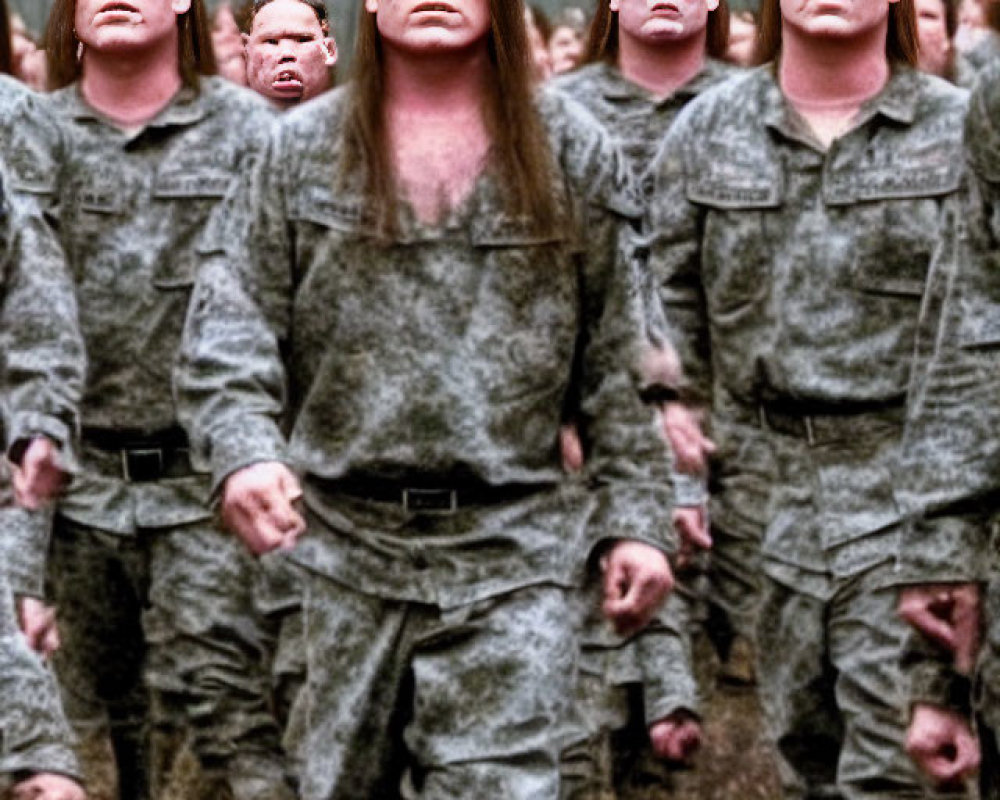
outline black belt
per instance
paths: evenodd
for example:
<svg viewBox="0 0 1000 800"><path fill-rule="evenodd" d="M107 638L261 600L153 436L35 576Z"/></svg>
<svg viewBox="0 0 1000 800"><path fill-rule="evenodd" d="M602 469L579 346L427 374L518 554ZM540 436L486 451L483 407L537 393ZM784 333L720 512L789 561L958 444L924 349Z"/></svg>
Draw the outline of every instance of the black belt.
<svg viewBox="0 0 1000 800"><path fill-rule="evenodd" d="M163 479L187 477L195 474L190 458L190 449L186 435L179 426L150 432L136 430L83 427L81 439L84 444L105 452L119 455L120 474L124 480L134 483L152 482Z"/></svg>
<svg viewBox="0 0 1000 800"><path fill-rule="evenodd" d="M847 410L835 413L813 413L812 409L799 412L793 409L762 404L757 407L757 414L751 421L761 428L804 440L811 446L834 442L851 440L879 428L895 427L901 429L905 420L905 407L902 403L875 407Z"/></svg>
<svg viewBox="0 0 1000 800"><path fill-rule="evenodd" d="M343 494L368 501L398 506L410 513L454 514L461 509L473 506L489 506L513 501L547 488L546 484L516 484L494 485L483 483L464 483L449 487L439 486L413 486L404 481L352 478L336 480L325 480L310 478L325 491Z"/></svg>

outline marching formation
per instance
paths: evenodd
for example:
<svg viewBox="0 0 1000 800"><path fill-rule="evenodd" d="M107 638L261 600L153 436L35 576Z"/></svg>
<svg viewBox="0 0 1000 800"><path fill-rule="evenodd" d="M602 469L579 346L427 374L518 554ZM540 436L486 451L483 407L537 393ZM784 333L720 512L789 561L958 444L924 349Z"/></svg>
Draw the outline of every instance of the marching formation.
<svg viewBox="0 0 1000 800"><path fill-rule="evenodd" d="M508 799L595 800L674 795L672 765L689 765L705 738L700 641L711 640L726 678L755 691L785 799L1000 798L1000 563L996 562L1000 477L1000 4L994 0L779 0L598 0L592 14L571 8L554 20L518 0L363 0L350 71L337 76L338 49L323 0L259 0L210 12L201 0L55 0L43 39L34 44L1 4L0 88L0 324L5 469L0 476L0 788L16 800L83 800L95 790L79 742L107 741L119 800L167 800L169 775L183 754L198 762L200 798L243 800Z"/></svg>

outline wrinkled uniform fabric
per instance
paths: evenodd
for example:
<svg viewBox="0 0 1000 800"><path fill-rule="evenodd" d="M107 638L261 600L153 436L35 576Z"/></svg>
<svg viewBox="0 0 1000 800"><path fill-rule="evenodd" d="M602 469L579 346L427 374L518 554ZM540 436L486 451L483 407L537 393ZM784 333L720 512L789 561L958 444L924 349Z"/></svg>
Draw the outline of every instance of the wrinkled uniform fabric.
<svg viewBox="0 0 1000 800"><path fill-rule="evenodd" d="M986 730L983 776L988 783L983 796L999 796L995 743L1000 731L1000 595L997 512L1000 483L1000 440L995 433L1000 420L998 354L1000 350L1000 129L1000 61L985 71L972 97L966 127L970 180L962 203L954 204L946 239L948 258L939 259L933 275L933 289L918 344L919 367L914 380L902 464L901 501L914 517L901 539L898 572L906 583L921 584L974 582L984 584L984 636L971 698L968 680L951 672L950 659L916 632L911 635L906 658L911 702L924 702L967 711L971 700Z"/></svg>
<svg viewBox="0 0 1000 800"><path fill-rule="evenodd" d="M600 787L590 792L596 796L609 791L610 776L582 778L588 750L596 771L606 772L613 767L607 740L612 730L626 725L629 695L619 687L634 682L643 685L644 717L647 725L682 709L696 714L700 706L691 658L690 629L681 622L695 615L690 605L697 604L697 576L686 582L681 574L682 587L660 613L660 621L626 643L597 612L590 615L585 628L580 705L586 707L594 741L575 744L568 756L572 763L565 781L568 796L583 797L585 791L577 786L583 779ZM709 60L702 71L686 84L666 98L659 99L624 77L614 65L604 62L593 63L554 81L553 85L587 108L618 142L638 184L642 187L664 136L683 106L733 73L730 68ZM704 489L685 485L698 480L675 474L678 505L697 505L704 500ZM602 589L597 578L587 589L598 608ZM609 687L605 696L597 689L602 681Z"/></svg>
<svg viewBox="0 0 1000 800"><path fill-rule="evenodd" d="M672 550L667 448L657 435L653 413L639 402L637 365L645 346L645 286L624 243L624 230L639 208L620 158L586 113L566 98L546 95L541 104L574 225L541 238L528 222L505 214L494 179L484 174L466 201L437 226L420 225L403 207L392 241L380 241L363 199L362 174L340 151L348 87L285 115L267 154L228 214L233 225L206 253L177 378L182 417L195 436L196 453L210 464L217 485L236 469L262 461L285 461L304 476L310 525L291 557L312 573L305 605L309 652L303 795L308 800L369 796L375 781L391 779L384 770L360 770L353 756L362 745L371 761L386 758L400 734L408 742L407 792L424 797L493 796L556 797L557 760L569 698L563 690L576 669L565 648L578 648L573 608L592 551L602 541L624 537ZM445 487L471 482L521 494L435 516L354 497L337 489L345 479ZM441 663L456 671L453 686L442 672L424 682L424 642L400 656L389 646L356 671L349 650L339 650L342 620L332 598L367 615L391 608L371 636L416 640L443 624ZM510 741L510 719L479 715L477 731L456 729L462 718L429 718L421 710L446 700L474 706L479 695L455 663L465 651L505 664L525 679L496 686L488 707L507 704L525 727L523 742ZM350 698L370 695L375 676L403 671L417 686L412 702L395 704L399 718L376 738L326 737L331 725L354 729L368 711ZM587 476L570 480L562 473L557 437L566 403L573 399L588 453ZM567 671L545 691L546 654ZM545 598L537 631L530 629L534 596ZM286 413L292 424L286 440L280 424ZM534 644L512 651L517 635ZM394 683L387 698L401 697Z"/></svg>
<svg viewBox="0 0 1000 800"><path fill-rule="evenodd" d="M77 312L72 285L59 243L40 206L24 188L37 175L38 159L28 148L46 155L45 126L40 121L33 96L6 79L0 79L0 106L4 111L0 125L0 351L3 355L2 369L4 446L6 451L34 436L46 435L60 447L64 465L73 468L72 444L78 427L78 406L86 368L83 342L77 323ZM38 580L39 558L20 558L19 532L31 526L30 515L14 508L8 472L4 466L0 480L0 720L0 774L49 772L78 777L78 766L72 751L72 737L63 715L56 685L36 655L29 650L17 624L10 575L29 583Z"/></svg>
<svg viewBox="0 0 1000 800"><path fill-rule="evenodd" d="M824 793L850 798L923 796L919 781L903 750L902 692L858 693L865 702L851 703L843 690L871 679L871 653L899 652L906 628L886 603L903 515L895 497L903 414L921 305L944 221L946 200L958 192L962 174L961 127L967 95L943 82L900 67L879 95L864 105L851 128L824 150L799 115L786 103L770 65L724 85L691 104L675 124L658 161L649 225L652 268L694 392L712 399L715 417L754 427L770 449L770 493L762 551L765 597L759 628L763 700L770 731L784 758L787 797ZM828 709L836 709L842 731L835 748L811 748L808 736L830 730ZM785 620L799 614L801 626L824 632L823 658L808 655L814 643ZM786 675L788 663L797 664L793 678Z"/></svg>
<svg viewBox="0 0 1000 800"><path fill-rule="evenodd" d="M73 751L73 736L60 707L58 687L53 677L36 654L30 650L17 625L13 595L4 575L0 571L0 791L13 776L42 772L62 774L75 779L80 777L79 767Z"/></svg>
<svg viewBox="0 0 1000 800"><path fill-rule="evenodd" d="M226 779L237 797L287 797L275 723L268 706L268 678L264 661L269 635L251 605L256 565L235 538L216 529L209 510L209 477L192 473L140 482L124 476L122 451L103 449L87 439L87 428L126 432L133 437L177 427L172 394L172 370L197 269L196 246L241 171L251 166L247 157L272 122L265 103L250 93L213 78L203 80L200 93L185 87L151 122L137 130L121 131L86 104L76 84L51 95L49 108L65 122L70 152L60 187L62 237L82 309L81 325L90 348L90 370L83 401L83 471L59 505L53 541L52 581L65 633L57 663L71 718L110 717L113 742L134 752L125 762L147 758L141 752L149 690L176 699L190 728L193 748L205 767Z"/></svg>

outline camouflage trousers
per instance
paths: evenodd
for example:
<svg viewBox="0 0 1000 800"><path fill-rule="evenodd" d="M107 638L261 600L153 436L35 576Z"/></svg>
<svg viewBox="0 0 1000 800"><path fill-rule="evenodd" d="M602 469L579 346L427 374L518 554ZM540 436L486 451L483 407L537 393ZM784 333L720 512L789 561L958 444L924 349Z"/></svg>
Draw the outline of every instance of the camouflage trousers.
<svg viewBox="0 0 1000 800"><path fill-rule="evenodd" d="M885 583L891 564L884 564L852 578L838 580L828 600L823 600L766 577L758 634L760 687L768 732L780 756L786 799L899 800L937 796L925 788L903 748L908 701L899 665L908 630L896 613L897 592Z"/></svg>
<svg viewBox="0 0 1000 800"><path fill-rule="evenodd" d="M157 797L161 769L169 765L171 746L182 729L220 798L229 794L237 800L291 800L295 795L289 785L270 699L269 672L275 634L252 607L256 565L236 539L202 522L166 529L144 530L136 537L119 536L82 526L60 516L56 518L49 577L59 612L63 645L55 662L68 716L82 734L96 724L107 726L117 757L122 798Z"/></svg>
<svg viewBox="0 0 1000 800"><path fill-rule="evenodd" d="M691 638L691 612L696 599L677 590L647 629L623 642L599 616L599 600L590 603L592 613L585 622L576 707L585 734L563 751L561 765L563 800L602 800L628 794L631 788L668 790L673 782L673 769L653 754L648 734L648 726L681 710L697 715L700 703L692 661ZM599 595L599 585L586 587L590 596Z"/></svg>
<svg viewBox="0 0 1000 800"><path fill-rule="evenodd" d="M305 613L308 671L305 699L298 709L307 718L300 750L303 800L355 800L405 798L444 800L499 798L506 800L556 800L559 793L558 757L562 744L570 738L564 728L569 714L579 652L574 593L551 585L534 586L448 611L428 605L384 599L359 593L326 577L312 573L306 582Z"/></svg>

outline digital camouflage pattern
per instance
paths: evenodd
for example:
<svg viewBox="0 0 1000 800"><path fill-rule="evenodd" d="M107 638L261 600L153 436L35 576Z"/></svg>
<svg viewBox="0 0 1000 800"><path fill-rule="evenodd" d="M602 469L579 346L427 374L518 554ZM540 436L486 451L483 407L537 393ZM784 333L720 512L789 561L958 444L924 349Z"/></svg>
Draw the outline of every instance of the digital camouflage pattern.
<svg viewBox="0 0 1000 800"><path fill-rule="evenodd" d="M818 601L830 613L846 604L863 609L878 591L868 581L893 581L903 511L896 497L904 402L911 376L915 340L931 264L945 226L949 199L957 196L963 174L961 132L967 94L935 79L898 66L884 90L863 107L850 130L824 149L782 95L770 65L729 82L692 103L675 124L657 162L649 219L651 267L695 394L711 400L715 419L752 429L771 452L763 460L770 487L762 552L769 597L784 590L789 607ZM860 708L833 694L835 686L868 668L860 657L845 659L819 681L764 694L769 719L780 725L770 733L784 750L808 747L804 726L784 727L794 706L839 708L845 731L859 726L865 715L880 715L874 704ZM843 737L838 759L849 785L848 765L859 757L895 776L893 765L903 763L901 714L892 721L894 733L863 752L856 738ZM778 625L777 608L760 617L762 648L792 664L803 640ZM828 655L842 650L849 631L832 625L824 631ZM890 615L870 618L867 630L892 636L899 623ZM917 776L909 773L891 792L919 793ZM761 662L761 682L772 685L778 664ZM824 729L825 720L817 713L816 730ZM845 791L865 792L863 783Z"/></svg>
<svg viewBox="0 0 1000 800"><path fill-rule="evenodd" d="M341 89L285 116L267 153L227 214L232 224L208 250L196 294L178 379L182 413L218 483L234 470L259 461L283 460L304 475L310 528L290 557L313 572L306 604L310 699L321 696L312 683L331 666L315 661L312 631L329 643L347 636L330 618L343 614L322 598L343 593L345 607L365 603L463 619L479 603L511 606L542 592L528 587L580 585L593 547L609 538L637 539L672 552L668 452L656 432L654 414L637 399L638 362L645 349L645 287L623 243L624 231L639 207L620 158L587 113L562 96L546 95L541 106L562 171L574 225L551 238L540 239L526 222L505 215L493 178L484 174L468 200L438 227L422 226L404 209L395 241L382 242L365 207L357 165L344 165L337 147L347 94ZM367 667L338 672L336 693L323 681L322 703L311 710L303 749L305 798L368 796L346 785L354 768L315 750L358 746L349 735L322 733L349 723L337 698L366 690ZM443 485L473 481L496 486L531 486L520 498L466 507L451 515L429 515L340 493L336 481L347 478ZM456 773L469 779L454 783L442 765L472 758L477 743L501 736L504 717L481 714L466 738L449 735L429 749L409 735L406 743L428 773L423 796L484 796L481 760L490 747ZM538 746L557 727L565 699L552 690L552 709L520 746L531 753L532 770L490 770L523 787L500 795L552 796L554 758ZM492 693L515 713L548 675L547 652L577 633L553 630L555 611L541 629L521 629L522 664L535 663L531 677ZM569 479L562 472L557 436L569 397L588 447L588 475ZM475 657L511 664L510 642L495 647L485 632ZM460 661L466 646L450 632L440 643L448 662ZM462 704L479 704L480 688L447 689ZM545 590L561 614L575 593ZM407 620L399 635L412 636L418 623ZM435 682L426 703L441 702ZM387 656L371 652L372 670ZM281 422L293 420L287 442ZM562 677L573 675L574 655Z"/></svg>
<svg viewBox="0 0 1000 800"><path fill-rule="evenodd" d="M626 685L641 685L646 713L645 720L650 724L682 709L696 714L700 705L691 657L691 625L685 625L695 613L689 604L697 605L698 587L690 586L674 596L660 613L660 622L627 642L613 633L610 625L597 614L587 618L583 634L585 646L579 704L585 707L589 742L575 744L567 754L567 797L593 795L613 784L611 776L582 778L589 757L591 771L608 773L613 767L609 744L597 740L628 724L628 693L619 688ZM682 108L699 94L733 74L733 69L709 60L701 72L670 96L660 99L626 78L614 64L597 62L555 79L552 84L589 110L621 147L638 186L643 185L665 134ZM673 475L677 505L702 505L707 494L700 480L681 475ZM598 580L586 590L597 599L602 594ZM587 785L588 780L604 788L599 790ZM598 689L603 681L608 689L603 693Z"/></svg>
<svg viewBox="0 0 1000 800"><path fill-rule="evenodd" d="M568 94L588 109L616 139L632 169L635 179L641 182L648 172L662 143L664 135L680 111L695 97L735 73L734 67L709 59L702 70L690 81L665 98L656 98L647 90L624 77L617 67L607 62L596 62L554 79L551 85Z"/></svg>
<svg viewBox="0 0 1000 800"><path fill-rule="evenodd" d="M278 729L270 710L269 657L273 644L252 604L258 566L235 538L216 529L209 506L209 477L192 473L150 481L131 481L123 474L123 453L93 442L88 430L118 431L134 438L177 427L171 376L198 267L197 248L230 190L266 136L273 116L263 99L216 78L204 78L198 91L185 87L155 119L138 129L122 131L88 105L75 84L46 98L49 110L65 123L69 152L59 185L59 224L82 311L80 324L90 348L90 369L82 404L82 471L60 503L55 524L53 577L62 611L65 644L58 663L71 719L82 725L110 714L113 741L134 755L119 758L128 770L138 768L148 730L148 687L183 708L193 745L204 767L227 782L237 799L274 800L292 796L284 780ZM250 778L256 769L271 778L269 788Z"/></svg>
<svg viewBox="0 0 1000 800"><path fill-rule="evenodd" d="M5 781L25 773L48 772L79 778L80 772L72 747L72 735L59 703L59 692L54 680L37 655L30 651L17 625L13 595L0 569L0 791L7 785Z"/></svg>
<svg viewBox="0 0 1000 800"><path fill-rule="evenodd" d="M972 701L994 738L1000 733L1000 584L998 580L997 493L1000 488L1000 444L995 434L1000 420L998 354L1000 350L1000 272L1000 60L985 71L971 99L965 133L970 171L968 191L954 207L945 236L948 257L935 264L931 294L918 346L919 368L914 381L902 461L900 497L914 516L901 541L898 571L908 583L921 584L973 581L989 585L985 592L984 635ZM914 632L906 654L911 700L967 710L970 699L968 680L953 674L946 655Z"/></svg>
<svg viewBox="0 0 1000 800"><path fill-rule="evenodd" d="M645 346L642 278L622 248L623 230L639 211L622 163L588 115L565 98L549 95L541 105L574 202L574 227L551 241L539 241L525 222L504 215L492 181L482 178L469 201L439 228L425 228L406 215L397 242L380 245L364 205L357 171L341 165L336 147L346 94L337 91L286 115L269 151L227 215L234 223L210 249L194 302L179 378L181 410L200 455L209 458L216 485L234 470L259 461L285 461L309 477L310 495L338 538L315 531L301 541L293 557L305 565L374 595L454 606L537 582L581 583L588 554L600 539L634 539L672 550L667 447L656 433L654 415L636 396L637 362ZM552 515L550 528L521 520L501 538L480 536L478 524L494 510L469 509L478 525L444 539L413 526L409 515L380 508L377 514L322 489L341 478L427 479L427 475L446 484L474 479L490 485L538 485L539 494L511 507L536 504ZM585 498L589 492L564 479L556 440L565 400L576 388L596 508L590 522L570 531L558 522L565 506L550 489ZM580 382L571 385L574 356L581 325L587 324ZM281 425L287 399L293 424L287 443ZM283 370L282 348L295 342Z"/></svg>

